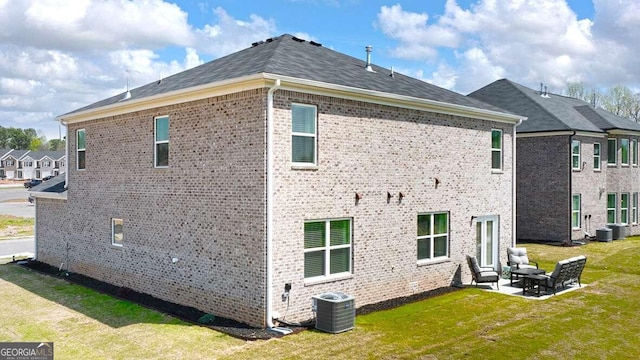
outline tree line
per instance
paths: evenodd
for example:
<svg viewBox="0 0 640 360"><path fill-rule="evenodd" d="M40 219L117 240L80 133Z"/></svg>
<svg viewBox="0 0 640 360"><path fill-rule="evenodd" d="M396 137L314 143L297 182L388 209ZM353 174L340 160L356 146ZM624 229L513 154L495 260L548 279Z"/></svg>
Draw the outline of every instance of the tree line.
<svg viewBox="0 0 640 360"><path fill-rule="evenodd" d="M40 150L57 151L61 151L65 149L65 140L53 139L47 140L45 136L38 136L37 132L34 128L22 129L11 127L7 128L0 126L0 148L4 149L27 150L36 151Z"/></svg>
<svg viewBox="0 0 640 360"><path fill-rule="evenodd" d="M621 85L615 86L602 93L598 88L588 88L583 82L572 82L567 85L566 95L575 98L591 103L595 107L600 107L614 114L631 120L636 122L640 122L640 93L635 93L628 87Z"/></svg>

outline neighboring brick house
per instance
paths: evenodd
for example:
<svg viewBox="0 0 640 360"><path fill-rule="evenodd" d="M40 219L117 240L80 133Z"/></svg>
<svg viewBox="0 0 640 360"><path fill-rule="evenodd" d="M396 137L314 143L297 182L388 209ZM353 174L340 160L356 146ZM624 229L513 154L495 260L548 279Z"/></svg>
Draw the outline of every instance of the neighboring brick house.
<svg viewBox="0 0 640 360"><path fill-rule="evenodd" d="M640 170L638 166L638 142L640 138L640 125L577 99L534 90L503 78L468 95L474 98L526 116L528 120L517 129L517 212L516 231L518 240L568 241L596 235L596 229L613 223L626 225L627 234L640 234L638 223L638 195L640 191Z"/></svg>
<svg viewBox="0 0 640 360"><path fill-rule="evenodd" d="M298 322L312 318L311 297L328 291L341 291L355 296L357 307L471 280L464 256L479 254L483 262L498 268L505 260L505 248L513 244L513 148L515 127L523 118L478 101L286 34L230 55L58 117L67 127L68 163L66 190L55 196L44 195L37 197L37 260L108 282L255 326L272 327L274 317ZM288 298L281 295L290 287Z"/></svg>
<svg viewBox="0 0 640 360"><path fill-rule="evenodd" d="M65 172L65 151L30 151L22 158L23 176L26 179L41 179L48 176L55 176Z"/></svg>
<svg viewBox="0 0 640 360"><path fill-rule="evenodd" d="M2 162L2 168L4 175L8 179L13 179L18 180L25 179L23 171L22 159L29 153L29 150L11 150L3 155L0 159Z"/></svg>

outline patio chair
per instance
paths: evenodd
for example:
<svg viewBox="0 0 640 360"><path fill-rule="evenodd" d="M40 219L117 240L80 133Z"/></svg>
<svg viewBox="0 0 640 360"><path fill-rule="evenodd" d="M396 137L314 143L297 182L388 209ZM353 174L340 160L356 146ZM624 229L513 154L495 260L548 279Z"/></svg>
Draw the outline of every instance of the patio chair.
<svg viewBox="0 0 640 360"><path fill-rule="evenodd" d="M497 288L499 289L499 285L498 282L499 278L499 274L492 268L486 267L480 267L476 257L467 255L467 262L471 271L472 277L471 285L475 280L477 288L478 283L496 283Z"/></svg>
<svg viewBox="0 0 640 360"><path fill-rule="evenodd" d="M538 269L538 262L530 261L528 257L526 248L509 247L507 250L508 257L507 258L507 265L513 268L518 269L529 268L533 268Z"/></svg>

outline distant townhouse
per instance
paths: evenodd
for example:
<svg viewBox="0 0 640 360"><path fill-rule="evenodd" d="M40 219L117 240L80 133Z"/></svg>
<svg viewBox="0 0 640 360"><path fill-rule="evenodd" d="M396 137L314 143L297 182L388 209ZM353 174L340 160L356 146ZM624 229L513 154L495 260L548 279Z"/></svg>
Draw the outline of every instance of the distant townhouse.
<svg viewBox="0 0 640 360"><path fill-rule="evenodd" d="M18 180L25 179L24 174L24 170L22 160L29 151L30 150L11 150L4 155L1 159L3 168L2 170L7 179L14 179Z"/></svg>
<svg viewBox="0 0 640 360"><path fill-rule="evenodd" d="M0 149L0 180L6 178L5 167L4 157L10 152L13 150L11 149Z"/></svg>
<svg viewBox="0 0 640 360"><path fill-rule="evenodd" d="M41 179L50 176L56 176L64 172L66 168L65 159L65 151L29 151L22 159L23 175L25 179Z"/></svg>
<svg viewBox="0 0 640 360"><path fill-rule="evenodd" d="M517 214L516 231L518 240L568 241L596 235L596 230L608 224L624 225L627 234L640 234L638 223L638 198L640 190L640 170L638 166L638 142L640 138L640 125L580 100L531 89L503 78L468 95L471 97L526 116L528 120L517 129Z"/></svg>
<svg viewBox="0 0 640 360"><path fill-rule="evenodd" d="M256 326L272 327L278 320L301 321L312 318L311 297L331 290L355 295L356 307L470 281L465 255L477 255L482 265L498 268L507 260L505 248L514 244L514 158L515 128L523 117L467 97L289 35L263 40L241 51L57 117L66 125L69 155L66 187L56 183L59 192L36 191L36 256L39 261L167 300ZM103 169L116 169L106 177Z"/></svg>

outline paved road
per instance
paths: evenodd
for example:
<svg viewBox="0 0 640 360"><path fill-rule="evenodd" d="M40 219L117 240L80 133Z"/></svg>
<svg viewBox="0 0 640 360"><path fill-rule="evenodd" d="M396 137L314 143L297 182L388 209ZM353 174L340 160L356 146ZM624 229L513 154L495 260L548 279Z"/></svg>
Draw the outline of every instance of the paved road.
<svg viewBox="0 0 640 360"><path fill-rule="evenodd" d="M27 238L12 240L0 240L0 257L4 257L16 255L34 254L35 250L35 245L33 237Z"/></svg>
<svg viewBox="0 0 640 360"><path fill-rule="evenodd" d="M18 187L0 187L0 214L12 215L31 218L35 217L35 206L26 201L28 194L26 189ZM0 240L0 257L25 254L29 253L33 254L35 250L35 243L33 237L11 240Z"/></svg>

